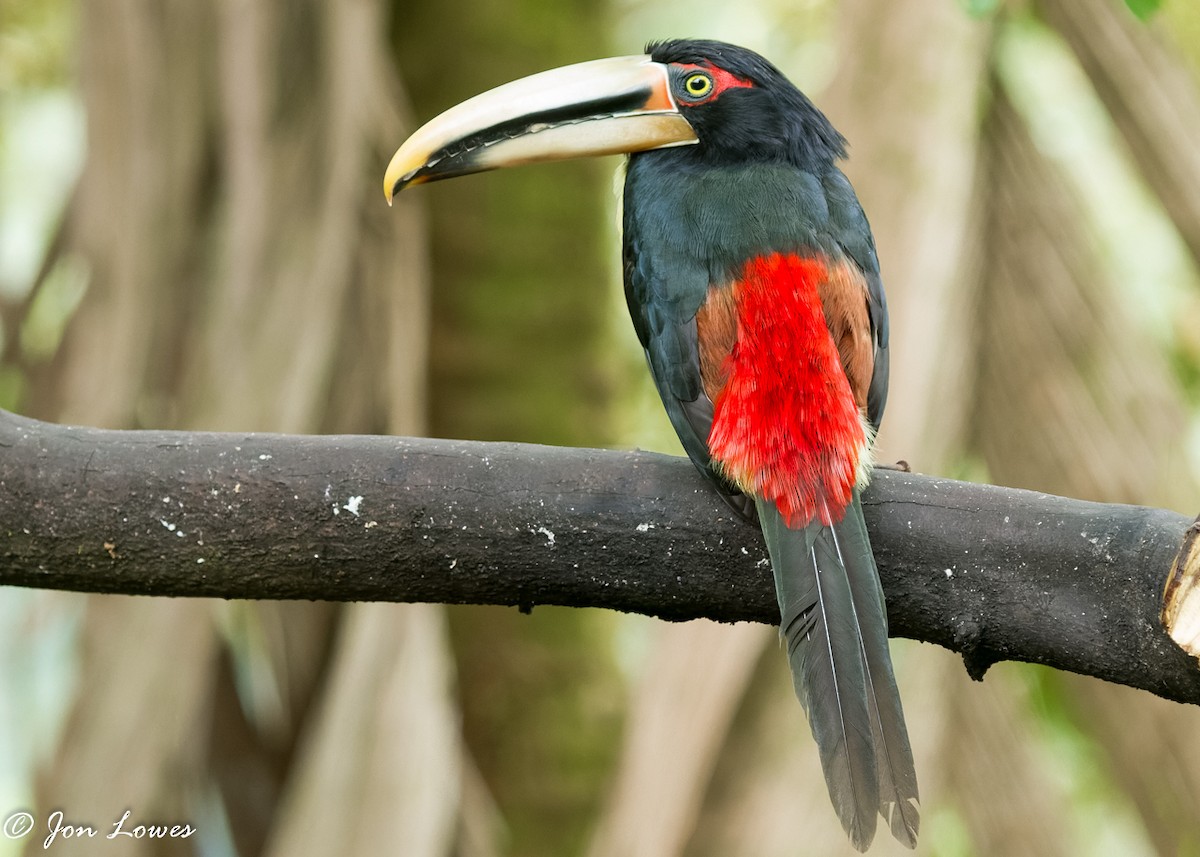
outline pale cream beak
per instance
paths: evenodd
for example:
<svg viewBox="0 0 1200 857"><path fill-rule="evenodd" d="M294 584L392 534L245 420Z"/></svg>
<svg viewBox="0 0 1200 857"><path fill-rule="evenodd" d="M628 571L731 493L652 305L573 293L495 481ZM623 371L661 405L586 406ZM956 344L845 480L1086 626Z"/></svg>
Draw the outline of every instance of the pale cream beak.
<svg viewBox="0 0 1200 857"><path fill-rule="evenodd" d="M406 186L514 165L599 155L637 152L698 142L695 132L680 112L671 92L668 68L644 55L595 60L540 73L497 87L447 110L417 130L393 156L385 173L384 190L388 202Z"/></svg>

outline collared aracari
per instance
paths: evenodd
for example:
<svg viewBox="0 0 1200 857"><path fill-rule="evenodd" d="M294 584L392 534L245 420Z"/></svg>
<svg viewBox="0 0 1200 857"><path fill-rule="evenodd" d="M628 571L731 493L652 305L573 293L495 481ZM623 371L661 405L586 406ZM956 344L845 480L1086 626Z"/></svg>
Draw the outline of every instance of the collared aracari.
<svg viewBox="0 0 1200 857"><path fill-rule="evenodd" d="M581 63L518 80L466 101L425 124L396 152L385 174L387 200L406 186L517 164L602 154L628 153L623 212L623 266L627 304L664 405L690 459L736 510L759 521L769 551L795 692L807 712L834 807L854 846L868 848L881 813L897 840L913 848L919 827L918 793L912 755L890 657L884 600L859 501L871 469L870 447L885 405L888 380L888 320L873 236L851 185L836 164L846 156L845 141L820 111L768 61L749 50L714 41L674 40L650 44L646 54Z"/></svg>

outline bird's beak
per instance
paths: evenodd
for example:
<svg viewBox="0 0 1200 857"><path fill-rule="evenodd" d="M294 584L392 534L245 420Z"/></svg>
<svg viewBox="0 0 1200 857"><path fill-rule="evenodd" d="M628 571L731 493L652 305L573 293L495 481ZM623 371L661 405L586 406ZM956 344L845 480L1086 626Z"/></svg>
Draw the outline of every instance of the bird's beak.
<svg viewBox="0 0 1200 857"><path fill-rule="evenodd" d="M416 131L393 156L385 174L384 190L389 205L394 195L406 186L514 165L587 156L633 152L698 142L692 127L680 113L670 90L667 67L641 55L585 62L529 76L478 95L442 113Z"/></svg>

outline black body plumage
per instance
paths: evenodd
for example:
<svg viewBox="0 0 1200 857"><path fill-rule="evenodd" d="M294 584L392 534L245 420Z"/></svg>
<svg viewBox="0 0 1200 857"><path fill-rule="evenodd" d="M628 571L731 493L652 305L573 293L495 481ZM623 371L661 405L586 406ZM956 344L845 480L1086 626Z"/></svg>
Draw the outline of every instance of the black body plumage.
<svg viewBox="0 0 1200 857"><path fill-rule="evenodd" d="M845 141L817 108L770 63L751 51L717 42L688 40L653 43L646 49L655 62L714 65L755 85L728 90L709 104L687 111L700 144L630 155L625 182L623 262L626 296L631 316L668 415L692 461L740 514L760 520L773 565L785 639L797 694L806 709L821 757L832 801L854 846L865 850L874 835L877 814L882 814L898 840L913 848L918 828L917 786L907 734L891 664L883 597L856 491L854 501L836 525L789 528L774 505L748 496L723 476L710 454L708 440L715 412L701 378L697 315L713 287L728 287L751 259L778 253L819 258L838 264L850 263L861 273L874 353L874 367L866 398L866 419L877 429L887 398L888 358L887 312L873 237L854 190L835 163L846 155Z"/></svg>

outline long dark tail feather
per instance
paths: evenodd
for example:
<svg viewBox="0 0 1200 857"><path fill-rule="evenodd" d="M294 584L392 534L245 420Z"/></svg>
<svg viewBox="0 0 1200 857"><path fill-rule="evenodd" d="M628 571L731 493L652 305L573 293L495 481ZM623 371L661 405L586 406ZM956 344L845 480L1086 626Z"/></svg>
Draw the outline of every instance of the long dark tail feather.
<svg viewBox="0 0 1200 857"><path fill-rule="evenodd" d="M833 805L854 847L864 851L874 837L879 796L874 741L867 701L864 659L848 579L837 563L836 551L826 529L815 525L799 531L787 528L774 504L759 501L758 512L771 559L781 614L781 634L785 638L796 694L807 713Z"/></svg>
<svg viewBox="0 0 1200 857"><path fill-rule="evenodd" d="M919 824L916 780L909 743L890 662L883 597L857 499L843 520L831 529L815 523L803 529L788 529L774 504L758 501L758 513L771 559L781 614L781 634L785 637L796 695L805 709L819 751L831 800L854 847L865 851L874 837L877 813L884 815L898 841L913 848Z"/></svg>
<svg viewBox="0 0 1200 857"><path fill-rule="evenodd" d="M880 812L889 825L894 837L909 848L915 848L919 827L919 795L911 748L890 655L885 604L876 566L869 542L858 494L841 521L833 527L832 534L848 577L860 629L867 676L868 710L871 718L880 788Z"/></svg>

